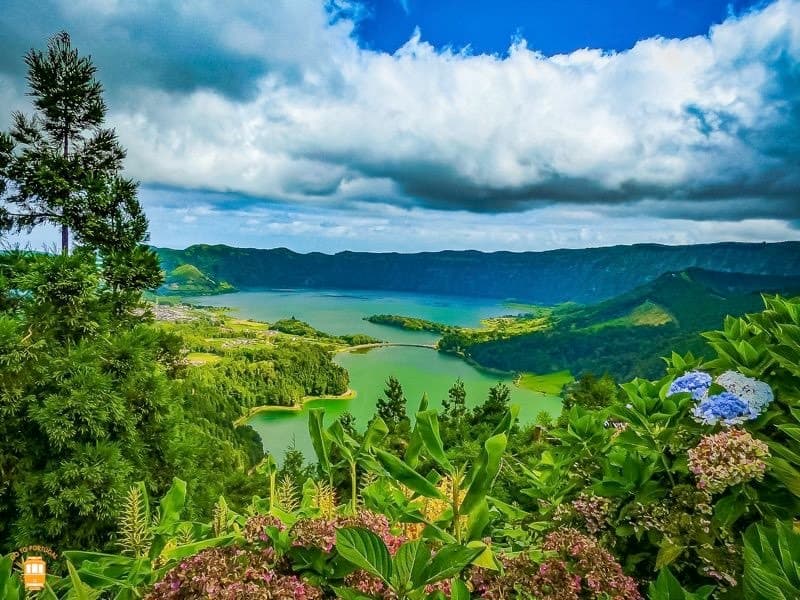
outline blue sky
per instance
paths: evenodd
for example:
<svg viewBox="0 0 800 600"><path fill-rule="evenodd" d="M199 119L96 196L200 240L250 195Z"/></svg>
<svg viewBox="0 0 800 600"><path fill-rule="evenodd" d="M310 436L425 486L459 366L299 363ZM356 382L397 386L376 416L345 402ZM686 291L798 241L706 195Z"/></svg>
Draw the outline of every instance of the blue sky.
<svg viewBox="0 0 800 600"><path fill-rule="evenodd" d="M366 14L355 30L363 46L393 53L410 38L417 27L424 32L426 40L438 48L448 47L461 48L468 46L476 53L506 53L513 37L525 37L531 46L547 55L566 53L583 48L601 48L607 50L625 50L634 46L639 40L651 37L681 38L706 34L711 25L720 23L731 14L740 14L758 3L752 0L556 0L373 0L365 4Z"/></svg>
<svg viewBox="0 0 800 600"><path fill-rule="evenodd" d="M111 121L128 150L127 173L141 182L140 195L151 222L151 242L177 248L200 242L260 247L286 246L301 251L483 249L535 250L645 242L675 244L730 240L765 242L800 238L800 0L749 1L685 0L363 0L275 0L269 3L96 0L7 0L0 15L0 128L7 127L11 110L28 110L22 54L64 28L81 51L93 55L106 89ZM55 240L54 232L40 228L25 240L36 246Z"/></svg>

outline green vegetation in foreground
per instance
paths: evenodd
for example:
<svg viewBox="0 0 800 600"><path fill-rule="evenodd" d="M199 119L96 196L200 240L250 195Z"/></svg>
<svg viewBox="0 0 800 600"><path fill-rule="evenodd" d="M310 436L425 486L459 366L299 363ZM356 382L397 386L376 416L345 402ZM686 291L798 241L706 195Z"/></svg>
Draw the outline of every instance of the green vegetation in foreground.
<svg viewBox="0 0 800 600"><path fill-rule="evenodd" d="M222 294L236 292L235 288L224 280L216 280L200 271L196 266L189 264L181 264L170 271L165 275L164 283L159 289L160 294L192 296Z"/></svg>
<svg viewBox="0 0 800 600"><path fill-rule="evenodd" d="M766 310L743 318L726 318L723 330L704 334L714 356L710 361L675 354L667 359L667 374L659 380L636 379L620 387L607 378L584 378L568 387L569 410L555 424L544 416L535 427L520 428L505 385L496 386L483 406L467 410L460 381L452 387L442 411L430 410L423 397L411 426L402 387L390 377L375 419L361 432L344 416L326 427L322 408L310 411L308 427L315 447L316 464L309 467L290 449L283 469L268 455L252 473L261 490L240 510L219 498L205 522L183 520L187 485L176 478L155 511L144 483L133 484L121 505L116 540L120 554L65 551L69 574L49 578L54 598L89 597L89 590L111 597L140 597L146 600L180 600L205 597L209 588L233 597L381 599L390 596L403 600L473 600L565 598L601 598L661 600L727 598L788 600L799 596L800 535L795 520L800 510L800 453L798 403L800 380L800 301L765 296ZM747 381L745 373L762 382L761 397L749 400L760 414L728 428L698 420L695 409L705 402L677 384L687 373ZM23 600L20 578L8 557L0 561L4 600Z"/></svg>
<svg viewBox="0 0 800 600"><path fill-rule="evenodd" d="M561 395L564 387L575 380L569 371L566 370L542 375L537 375L530 373L523 373L516 378L515 385L539 393L549 395Z"/></svg>

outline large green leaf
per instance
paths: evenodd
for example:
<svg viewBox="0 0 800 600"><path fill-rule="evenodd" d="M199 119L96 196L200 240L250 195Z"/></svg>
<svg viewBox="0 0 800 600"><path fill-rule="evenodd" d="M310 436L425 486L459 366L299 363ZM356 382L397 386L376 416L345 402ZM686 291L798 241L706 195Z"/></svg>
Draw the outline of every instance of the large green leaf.
<svg viewBox="0 0 800 600"><path fill-rule="evenodd" d="M389 552L383 541L374 533L366 529L353 527L347 527L336 531L336 549L343 558L359 568L382 580L387 584L391 586L392 572L392 564Z"/></svg>
<svg viewBox="0 0 800 600"><path fill-rule="evenodd" d="M791 493L800 498L800 472L787 461L778 457L773 456L765 459L768 467L768 472L782 482Z"/></svg>
<svg viewBox="0 0 800 600"><path fill-rule="evenodd" d="M449 473L453 473L454 469L446 455L443 447L443 443L441 438L437 413L433 410L421 412L416 415L416 426L425 447L428 453L435 462Z"/></svg>
<svg viewBox="0 0 800 600"><path fill-rule="evenodd" d="M416 587L421 583L423 573L429 562L431 557L431 553L425 541L421 540L415 540L403 544L398 550L393 561L393 584L396 590L407 591Z"/></svg>
<svg viewBox="0 0 800 600"><path fill-rule="evenodd" d="M427 585L445 579L453 577L459 574L479 556L483 552L483 548L478 547L474 548L455 544L443 546L432 559L422 575L423 580L420 584Z"/></svg>
<svg viewBox="0 0 800 600"><path fill-rule="evenodd" d="M677 544L668 538L665 537L660 546L656 559L656 569L663 569L671 564L682 554L685 549L684 545Z"/></svg>
<svg viewBox="0 0 800 600"><path fill-rule="evenodd" d="M0 558L0 600L21 600L25 597L18 577L14 576L12 572L13 564L13 560L11 556L5 556Z"/></svg>
<svg viewBox="0 0 800 600"><path fill-rule="evenodd" d="M323 426L324 414L324 409L318 408L313 408L309 410L309 431L313 448L316 454L319 465L326 474L330 474L330 462L329 441L325 434Z"/></svg>
<svg viewBox="0 0 800 600"><path fill-rule="evenodd" d="M327 432L330 439L348 463L354 462L355 458L354 452L356 443L345 431L340 421L336 420L328 429Z"/></svg>
<svg viewBox="0 0 800 600"><path fill-rule="evenodd" d="M451 582L451 600L470 600L471 596L469 589L465 583L459 578L454 578Z"/></svg>
<svg viewBox="0 0 800 600"><path fill-rule="evenodd" d="M178 478L174 478L171 486L160 502L159 525L159 529L163 531L178 522L184 507L186 498L186 482Z"/></svg>
<svg viewBox="0 0 800 600"><path fill-rule="evenodd" d="M684 589L668 568L660 569L658 577L655 582L651 582L649 586L648 595L649 600L706 600L714 590L714 586L704 586L693 592Z"/></svg>
<svg viewBox="0 0 800 600"><path fill-rule="evenodd" d="M234 541L236 535L229 535L211 538L175 547L164 552L162 556L167 559L172 560L180 560L186 557L194 555L204 549L212 547L224 546Z"/></svg>
<svg viewBox="0 0 800 600"><path fill-rule="evenodd" d="M371 451L373 447L377 445L380 441L384 439L388 433L388 427L382 418L378 416L375 416L370 423L364 436L360 449L360 453L366 453Z"/></svg>
<svg viewBox="0 0 800 600"><path fill-rule="evenodd" d="M420 474L395 456L385 451L377 449L375 454L382 465L390 475L413 491L424 496L434 498L443 498L442 494L433 484Z"/></svg>
<svg viewBox="0 0 800 600"><path fill-rule="evenodd" d="M462 514L467 514L480 505L492 487L496 476L499 471L502 459L507 443L507 438L505 434L497 434L486 440L480 459L473 467L472 473L468 478L470 484L459 511Z"/></svg>
<svg viewBox="0 0 800 600"><path fill-rule="evenodd" d="M743 586L745 598L749 600L764 599L786 600L800 598L800 534L793 531L791 524L776 523L776 527L768 527L758 524L751 525L744 534L744 567Z"/></svg>
<svg viewBox="0 0 800 600"><path fill-rule="evenodd" d="M337 598L344 600L373 600L373 598L353 589L335 586L332 586L334 592Z"/></svg>
<svg viewBox="0 0 800 600"><path fill-rule="evenodd" d="M82 582L74 566L71 562L67 561L67 565L71 587L71 597L77 600L92 600L97 597L98 594L92 593L88 587Z"/></svg>

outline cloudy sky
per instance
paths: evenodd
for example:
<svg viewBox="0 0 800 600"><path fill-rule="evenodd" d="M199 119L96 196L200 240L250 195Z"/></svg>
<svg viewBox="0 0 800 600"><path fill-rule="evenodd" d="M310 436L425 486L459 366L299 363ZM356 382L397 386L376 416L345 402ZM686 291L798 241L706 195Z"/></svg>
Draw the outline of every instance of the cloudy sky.
<svg viewBox="0 0 800 600"><path fill-rule="evenodd" d="M140 195L151 221L151 242L176 248L200 242L262 247L285 246L299 251L483 249L533 250L646 242L676 244L726 240L769 241L800 239L800 0L602 0L92 0L5 0L0 15L0 128L8 127L10 111L27 107L22 55L60 29L69 31L77 48L93 57L105 85L111 120L128 151L127 172L141 182ZM39 230L29 239L34 245L56 240L52 231Z"/></svg>

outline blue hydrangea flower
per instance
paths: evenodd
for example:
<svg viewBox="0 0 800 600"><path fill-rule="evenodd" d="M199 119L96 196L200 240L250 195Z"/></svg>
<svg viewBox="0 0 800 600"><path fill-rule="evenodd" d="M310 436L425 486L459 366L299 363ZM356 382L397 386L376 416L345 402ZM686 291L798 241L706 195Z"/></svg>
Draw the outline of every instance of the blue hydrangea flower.
<svg viewBox="0 0 800 600"><path fill-rule="evenodd" d="M680 393L690 393L695 400L701 400L706 398L709 389L712 382L711 376L704 372L698 371L690 371L675 379L668 390L668 396Z"/></svg>
<svg viewBox="0 0 800 600"><path fill-rule="evenodd" d="M701 422L710 425L714 425L720 422L726 425L735 425L756 418L759 412L754 412L749 404L731 392L726 391L707 398L700 402L693 410L694 416Z"/></svg>
<svg viewBox="0 0 800 600"><path fill-rule="evenodd" d="M773 400L774 396L770 386L766 383L756 379L747 377L739 372L733 371L727 371L716 378L716 383L720 385L729 392L735 395L747 403L756 414L760 414Z"/></svg>

